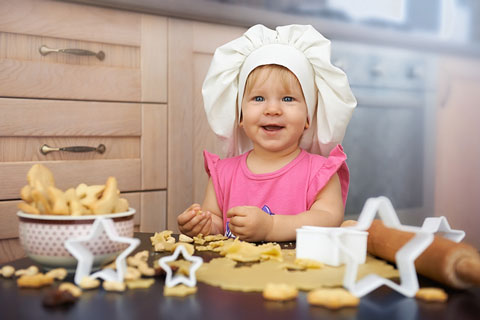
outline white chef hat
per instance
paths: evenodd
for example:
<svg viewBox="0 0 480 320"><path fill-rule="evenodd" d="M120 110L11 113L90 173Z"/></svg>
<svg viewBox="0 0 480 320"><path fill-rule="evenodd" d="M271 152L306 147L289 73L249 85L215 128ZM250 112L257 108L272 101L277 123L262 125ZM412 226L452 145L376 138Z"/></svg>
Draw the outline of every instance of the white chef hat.
<svg viewBox="0 0 480 320"><path fill-rule="evenodd" d="M304 132L300 142L300 147L312 153L326 155L343 140L346 128L356 104L356 100L352 93L345 73L330 63L330 41L324 37L310 25L291 25L278 27L272 30L262 25L255 25L246 31L244 35L220 47L216 50L202 88L205 109L208 121L215 134L221 138L225 145L228 157L238 155L252 149L252 143L239 126L241 107L245 84L249 74L258 66L273 64L284 66L294 74L301 84L308 111L309 128Z"/></svg>

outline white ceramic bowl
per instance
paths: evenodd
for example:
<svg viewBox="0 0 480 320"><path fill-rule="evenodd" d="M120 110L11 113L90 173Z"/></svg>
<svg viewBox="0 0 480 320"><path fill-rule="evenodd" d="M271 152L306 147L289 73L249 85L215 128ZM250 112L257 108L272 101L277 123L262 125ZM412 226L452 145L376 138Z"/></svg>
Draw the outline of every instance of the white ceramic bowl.
<svg viewBox="0 0 480 320"><path fill-rule="evenodd" d="M83 237L88 235L95 219L101 217L109 218L113 219L115 228L117 232L120 236L133 237L134 229L134 219L135 209L131 208L126 212L103 215L71 216L57 215L40 215L30 214L20 211L16 212L19 219L19 235L20 241L28 257L45 269L49 269L62 267L74 272L76 267L77 261L64 247L65 241L73 237ZM85 246L94 254L94 261L92 269L97 269L102 265L114 260L119 253L126 249L129 244L113 242L109 239L104 230L98 237L89 242L85 242Z"/></svg>

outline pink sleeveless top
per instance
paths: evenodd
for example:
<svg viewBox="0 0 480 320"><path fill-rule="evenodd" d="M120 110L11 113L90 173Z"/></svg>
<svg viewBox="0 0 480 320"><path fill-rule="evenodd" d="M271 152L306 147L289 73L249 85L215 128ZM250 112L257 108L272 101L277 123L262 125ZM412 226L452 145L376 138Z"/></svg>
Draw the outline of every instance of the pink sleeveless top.
<svg viewBox="0 0 480 320"><path fill-rule="evenodd" d="M349 172L346 162L346 156L341 145L337 145L330 153L327 158L319 155L309 153L304 150L292 161L277 171L263 174L254 174L247 167L246 160L249 152L233 158L220 159L217 155L204 151L205 167L207 173L212 179L219 207L223 213L224 231L227 221L226 214L229 209L236 206L256 206L271 214L294 215L309 210L313 204L318 193L326 184L334 174L338 174L340 180L344 205L347 197L349 182Z"/></svg>

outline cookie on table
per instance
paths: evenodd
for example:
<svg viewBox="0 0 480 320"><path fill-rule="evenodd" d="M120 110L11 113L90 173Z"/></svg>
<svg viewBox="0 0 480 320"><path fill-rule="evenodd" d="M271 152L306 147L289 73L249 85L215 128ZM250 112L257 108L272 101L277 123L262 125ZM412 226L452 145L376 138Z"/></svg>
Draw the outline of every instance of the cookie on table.
<svg viewBox="0 0 480 320"><path fill-rule="evenodd" d="M169 296L184 297L188 295L195 294L197 291L197 287L189 287L185 285L181 284L173 287L170 287L164 286L164 296Z"/></svg>
<svg viewBox="0 0 480 320"><path fill-rule="evenodd" d="M307 300L310 305L318 306L322 306L331 309L337 309L345 307L354 307L358 305L361 300L350 293L350 292L342 288L323 288L321 289L317 289L309 292L307 296Z"/></svg>
<svg viewBox="0 0 480 320"><path fill-rule="evenodd" d="M448 299L448 295L447 294L443 289L439 288L430 287L426 287L424 288L420 288L417 292L415 296L418 300L419 299L430 302L444 302Z"/></svg>
<svg viewBox="0 0 480 320"><path fill-rule="evenodd" d="M298 295L298 291L296 287L287 284L281 283L268 283L265 287L263 291L263 296L266 300L281 301L285 301L295 299Z"/></svg>

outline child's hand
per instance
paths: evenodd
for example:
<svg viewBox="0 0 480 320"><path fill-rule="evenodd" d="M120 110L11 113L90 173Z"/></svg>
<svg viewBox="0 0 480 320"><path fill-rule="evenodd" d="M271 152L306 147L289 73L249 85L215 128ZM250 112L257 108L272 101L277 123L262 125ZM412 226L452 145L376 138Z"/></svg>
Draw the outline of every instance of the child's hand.
<svg viewBox="0 0 480 320"><path fill-rule="evenodd" d="M212 225L212 215L210 211L202 212L200 205L195 203L193 204L181 214L177 217L177 221L180 232L189 236L195 236L199 234L208 235L210 232Z"/></svg>
<svg viewBox="0 0 480 320"><path fill-rule="evenodd" d="M239 206L230 209L227 213L227 218L231 218L229 225L231 232L242 240L249 241L260 241L265 240L273 225L273 217L268 214L257 207L251 206Z"/></svg>

